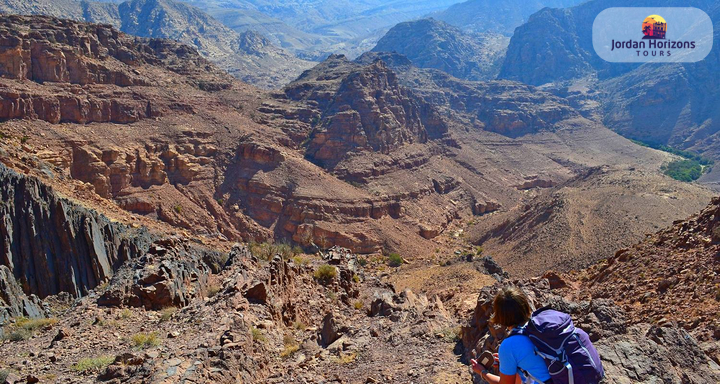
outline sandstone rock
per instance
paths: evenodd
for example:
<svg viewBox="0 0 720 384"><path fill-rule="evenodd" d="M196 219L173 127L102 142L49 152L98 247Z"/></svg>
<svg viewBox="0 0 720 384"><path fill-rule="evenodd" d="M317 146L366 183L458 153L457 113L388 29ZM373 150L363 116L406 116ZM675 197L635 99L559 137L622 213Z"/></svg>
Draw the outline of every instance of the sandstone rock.
<svg viewBox="0 0 720 384"><path fill-rule="evenodd" d="M323 319L322 323L322 327L320 331L320 342L323 347L327 347L334 343L340 337L342 333L345 328L338 324L336 317L334 313L328 313Z"/></svg>
<svg viewBox="0 0 720 384"><path fill-rule="evenodd" d="M563 288L567 287L567 284L563 278L555 272L551 271L547 271L542 277L548 280L550 287L550 289L556 289Z"/></svg>
<svg viewBox="0 0 720 384"><path fill-rule="evenodd" d="M266 304L268 299L268 290L266 285L264 282L254 281L243 295L251 302L261 304Z"/></svg>

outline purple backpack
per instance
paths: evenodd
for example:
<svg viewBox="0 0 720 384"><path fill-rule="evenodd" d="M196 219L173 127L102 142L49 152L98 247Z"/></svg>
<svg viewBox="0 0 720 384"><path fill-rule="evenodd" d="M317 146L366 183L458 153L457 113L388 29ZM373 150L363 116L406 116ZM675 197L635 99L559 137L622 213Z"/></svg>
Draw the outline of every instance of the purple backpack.
<svg viewBox="0 0 720 384"><path fill-rule="evenodd" d="M591 342L586 332L580 329L575 328L570 315L547 308L541 308L533 313L526 327L512 329L509 336L522 335L529 337L536 349L536 354L544 359L552 379L553 384L598 384L604 376L604 371L597 351Z"/></svg>

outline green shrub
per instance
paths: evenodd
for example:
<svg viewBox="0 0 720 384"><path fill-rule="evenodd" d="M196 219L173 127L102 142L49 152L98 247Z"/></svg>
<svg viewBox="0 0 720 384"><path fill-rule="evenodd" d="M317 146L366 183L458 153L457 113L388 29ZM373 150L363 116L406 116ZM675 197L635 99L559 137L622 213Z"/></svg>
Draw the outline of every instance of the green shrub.
<svg viewBox="0 0 720 384"><path fill-rule="evenodd" d="M251 333L253 340L264 343L267 342L267 339L259 329L255 327L251 327Z"/></svg>
<svg viewBox="0 0 720 384"><path fill-rule="evenodd" d="M76 371L81 373L94 372L99 372L105 368L109 365L114 362L115 358L111 356L102 356L100 357L90 358L86 358L82 359L72 366L72 369Z"/></svg>
<svg viewBox="0 0 720 384"><path fill-rule="evenodd" d="M702 177L703 171L701 164L695 160L675 160L666 165L663 165L662 169L665 174L677 180L685 182L692 182Z"/></svg>
<svg viewBox="0 0 720 384"><path fill-rule="evenodd" d="M26 330L22 329L15 329L4 335L4 339L9 341L16 342L27 340L32 336L32 333Z"/></svg>
<svg viewBox="0 0 720 384"><path fill-rule="evenodd" d="M128 319L132 316L132 312L129 309L125 308L120 313L120 318L123 319Z"/></svg>
<svg viewBox="0 0 720 384"><path fill-rule="evenodd" d="M157 332L153 332L151 333L140 333L136 334L131 337L132 346L138 349L142 349L159 346L160 342Z"/></svg>
<svg viewBox="0 0 720 384"><path fill-rule="evenodd" d="M215 285L211 285L207 287L206 292L206 296L207 298L211 298L215 296L219 293L222 288L221 286Z"/></svg>
<svg viewBox="0 0 720 384"><path fill-rule="evenodd" d="M294 263L298 265L305 266L309 264L310 263L310 259L300 256L296 256L292 259Z"/></svg>
<svg viewBox="0 0 720 384"><path fill-rule="evenodd" d="M163 322L170 320L175 313L179 310L175 307L165 307L167 308L163 308L160 312L160 321Z"/></svg>
<svg viewBox="0 0 720 384"><path fill-rule="evenodd" d="M285 335L283 339L284 346L284 350L281 352L280 357L284 359L289 357L293 354L299 350L299 345L295 339L295 338L290 335Z"/></svg>
<svg viewBox="0 0 720 384"><path fill-rule="evenodd" d="M20 318L16 320L15 327L24 329L33 332L38 329L55 325L57 323L57 319L53 318L27 319L29 318Z"/></svg>
<svg viewBox="0 0 720 384"><path fill-rule="evenodd" d="M314 278L322 284L327 284L336 278L337 274L337 269L333 266L326 264L317 268L317 269L314 273Z"/></svg>
<svg viewBox="0 0 720 384"><path fill-rule="evenodd" d="M390 253L388 257L388 264L392 267L400 267L403 263L403 258L397 253Z"/></svg>
<svg viewBox="0 0 720 384"><path fill-rule="evenodd" d="M297 321L293 323L293 327L297 330L301 331L305 331L307 329L307 325L304 323L300 321Z"/></svg>

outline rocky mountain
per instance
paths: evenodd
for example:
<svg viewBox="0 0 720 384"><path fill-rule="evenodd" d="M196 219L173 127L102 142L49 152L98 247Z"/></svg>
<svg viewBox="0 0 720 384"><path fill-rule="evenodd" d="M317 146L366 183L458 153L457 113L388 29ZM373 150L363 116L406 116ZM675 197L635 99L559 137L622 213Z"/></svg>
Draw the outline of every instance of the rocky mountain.
<svg viewBox="0 0 720 384"><path fill-rule="evenodd" d="M470 0L449 6L447 10L434 13L432 17L468 31L479 33L484 32L490 32L502 34L508 36L512 36L514 29L525 23L532 14L546 7L555 8L565 8L580 3L580 0L539 0L527 1L513 0L509 1L487 0Z"/></svg>
<svg viewBox="0 0 720 384"><path fill-rule="evenodd" d="M340 381L457 383L473 380L464 361L480 346L492 346L501 336L487 326L487 298L497 287L479 289L510 278L502 266L519 270L589 266L617 248L642 241L643 235L701 209L712 193L698 185L678 182L659 172L672 155L633 144L574 108L571 101L533 86L507 80L478 82L459 79L439 70L416 67L401 54L371 52L354 61L334 54L279 91L265 91L236 80L189 47L173 41L130 36L110 26L37 16L1 16L0 21L0 233L0 346L27 352L2 356L0 373L7 382L65 381L262 383ZM551 274L520 282L539 303L556 303L590 331L601 349L611 382L700 381L717 377L717 336L710 318L718 314L710 299L683 291L681 280L705 295L715 288L709 268L698 269L714 251L715 207L696 218L634 248L610 263L632 263L637 252L635 286L644 289L675 275L679 280L659 287L699 305L683 324L660 320L651 325L628 293L625 273L599 265L578 274ZM508 244L542 244L498 255L488 237L486 250L477 249L475 229L504 229ZM677 299L650 295L654 316L691 309ZM588 232L602 240L570 262L546 248L565 250L589 238ZM678 249L692 270L675 272L675 260L664 270L656 254L671 256ZM617 289L591 285L596 272ZM248 34L247 45L263 44ZM689 283L696 269L704 278Z"/></svg>
<svg viewBox="0 0 720 384"><path fill-rule="evenodd" d="M59 3L39 0L16 2L12 0L0 2L0 12L15 14L47 14L58 17L112 25L124 32L143 37L168 38L193 46L204 56L240 79L265 88L277 88L292 80L311 64L275 46L265 38L254 32L249 32L239 35L197 8L171 0L133 0L115 4L70 0L64 0Z"/></svg>
<svg viewBox="0 0 720 384"><path fill-rule="evenodd" d="M395 52L406 56L415 65L422 68L433 68L441 70L456 77L468 80L481 80L494 78L498 73L509 39L501 35L491 34L476 35L464 32L443 22L432 19L423 19L415 21L401 23L393 27L378 42L372 51L379 52Z"/></svg>
<svg viewBox="0 0 720 384"><path fill-rule="evenodd" d="M693 6L706 11L716 27L720 17L717 2L703 0L691 2L633 2L593 0L568 9L545 9L532 16L528 23L519 28L511 40L499 77L536 85L547 84L558 93L583 104L591 100L589 114L595 114L606 125L627 137L702 153L710 157L717 158L715 110L709 106L716 104L717 90L704 84L712 84L717 75L716 66L718 59L715 51L699 63L648 65L620 65L607 63L598 57L593 50L590 29L577 27L592 21L599 12L609 7L632 6ZM719 175L716 171L702 177L707 184L715 184ZM717 31L713 39L717 43Z"/></svg>

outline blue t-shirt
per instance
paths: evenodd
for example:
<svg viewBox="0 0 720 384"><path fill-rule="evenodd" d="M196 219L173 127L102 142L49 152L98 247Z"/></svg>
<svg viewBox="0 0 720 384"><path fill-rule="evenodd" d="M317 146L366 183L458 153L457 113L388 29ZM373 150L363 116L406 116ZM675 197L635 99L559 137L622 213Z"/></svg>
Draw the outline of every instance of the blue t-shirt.
<svg viewBox="0 0 720 384"><path fill-rule="evenodd" d="M518 367L526 371L535 378L544 382L551 378L544 360L539 356L535 354L535 348L530 339L524 335L517 335L509 337L502 341L499 350L499 358L500 364L499 369L502 374L511 376L520 373Z"/></svg>

